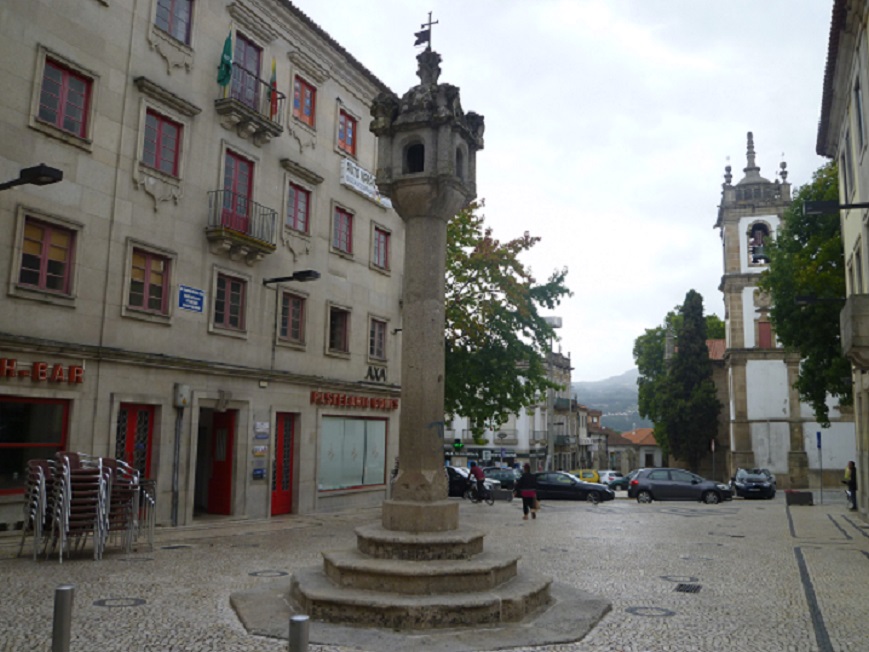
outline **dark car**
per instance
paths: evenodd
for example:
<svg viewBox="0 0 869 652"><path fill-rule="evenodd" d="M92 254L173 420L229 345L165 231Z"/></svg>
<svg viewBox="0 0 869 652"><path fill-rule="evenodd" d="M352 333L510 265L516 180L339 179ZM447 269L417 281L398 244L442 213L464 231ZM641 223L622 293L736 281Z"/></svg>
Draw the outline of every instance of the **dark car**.
<svg viewBox="0 0 869 652"><path fill-rule="evenodd" d="M513 489L516 481L521 475L520 470L500 467L488 467L483 469L484 473L487 478L494 479L500 481L502 489L509 490Z"/></svg>
<svg viewBox="0 0 869 652"><path fill-rule="evenodd" d="M639 473L640 469L636 469L628 473L626 476L617 478L609 483L609 487L614 490L628 490L630 481Z"/></svg>
<svg viewBox="0 0 869 652"><path fill-rule="evenodd" d="M686 470L673 468L652 468L650 469L641 469L630 482L628 493L629 498L636 498L639 503L648 503L654 500L694 500L712 504L732 499L732 491L728 485L708 480Z"/></svg>
<svg viewBox="0 0 869 652"><path fill-rule="evenodd" d="M593 502L600 502L614 499L615 495L612 489L602 484L585 482L567 472L543 472L535 474L537 481L537 495L540 500L587 500Z"/></svg>
<svg viewBox="0 0 869 652"><path fill-rule="evenodd" d="M775 497L776 491L776 486L774 476L765 469L751 469L739 468L731 480L731 488L736 496L746 498L758 498L771 499Z"/></svg>

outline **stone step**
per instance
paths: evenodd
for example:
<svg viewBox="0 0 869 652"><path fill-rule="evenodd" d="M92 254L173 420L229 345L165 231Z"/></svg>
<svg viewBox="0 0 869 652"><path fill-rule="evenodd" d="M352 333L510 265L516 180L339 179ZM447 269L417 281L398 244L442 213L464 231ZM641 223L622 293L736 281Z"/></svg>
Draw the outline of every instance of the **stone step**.
<svg viewBox="0 0 869 652"><path fill-rule="evenodd" d="M460 593L443 593L428 595L411 595L340 587L331 582L322 569L312 568L294 573L289 596L299 607L299 611L308 615L313 619L327 622L374 627L399 628L404 631L411 629L426 629L502 623L519 621L549 604L551 579L521 571L512 579L491 590Z"/></svg>
<svg viewBox="0 0 869 652"><path fill-rule="evenodd" d="M457 529L447 531L414 533L386 529L380 523L356 527L357 546L360 551L374 558L422 561L430 560L467 559L482 552L484 533L474 528L461 526Z"/></svg>
<svg viewBox="0 0 869 652"><path fill-rule="evenodd" d="M368 590L420 595L427 594L462 592L473 588L478 591L492 589L516 576L519 556L488 553L482 553L470 559L411 561L373 558L353 549L323 553L325 574L338 586Z"/></svg>

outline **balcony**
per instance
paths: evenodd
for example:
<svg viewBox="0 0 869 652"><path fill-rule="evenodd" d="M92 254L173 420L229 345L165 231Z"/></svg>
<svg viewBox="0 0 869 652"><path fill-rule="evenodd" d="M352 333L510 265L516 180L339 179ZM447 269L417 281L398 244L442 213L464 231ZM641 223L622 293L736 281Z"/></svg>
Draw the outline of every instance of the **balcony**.
<svg viewBox="0 0 869 652"><path fill-rule="evenodd" d="M215 100L215 109L221 117L220 123L224 128L236 131L240 137L251 140L255 145L260 146L281 135L283 128L281 121L284 111L286 96L281 92L271 88L269 83L234 62L231 82L224 90L224 96Z"/></svg>
<svg viewBox="0 0 869 652"><path fill-rule="evenodd" d="M261 260L276 249L277 211L261 205L242 195L225 190L209 191L208 223L206 233L212 253L228 255L233 260L245 260L249 266Z"/></svg>
<svg viewBox="0 0 869 652"><path fill-rule="evenodd" d="M864 371L869 369L869 294L857 294L847 297L844 307L840 314L840 330L842 350L844 354L856 368Z"/></svg>
<svg viewBox="0 0 869 652"><path fill-rule="evenodd" d="M532 431L530 434L530 438L529 445L536 445L545 446L548 442L548 431Z"/></svg>
<svg viewBox="0 0 869 652"><path fill-rule="evenodd" d="M571 446L574 442L574 438L569 435L555 435L555 442L554 442L556 446Z"/></svg>
<svg viewBox="0 0 869 652"><path fill-rule="evenodd" d="M518 437L516 429L502 429L495 432L493 438L493 444L500 446L505 446L507 445L514 446L518 444Z"/></svg>

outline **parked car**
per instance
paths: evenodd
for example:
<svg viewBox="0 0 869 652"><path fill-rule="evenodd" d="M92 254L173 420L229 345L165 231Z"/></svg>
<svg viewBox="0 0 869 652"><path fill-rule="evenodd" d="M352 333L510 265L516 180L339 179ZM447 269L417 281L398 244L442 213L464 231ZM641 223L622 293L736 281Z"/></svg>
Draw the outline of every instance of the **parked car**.
<svg viewBox="0 0 869 652"><path fill-rule="evenodd" d="M597 471L592 469L576 469L569 472L569 473L574 476L586 482L596 483L600 483L600 477Z"/></svg>
<svg viewBox="0 0 869 652"><path fill-rule="evenodd" d="M445 466L448 479L448 496L455 497L462 497L467 487L469 475L469 470L465 467ZM500 482L495 479L484 479L484 485L492 492L501 488Z"/></svg>
<svg viewBox="0 0 869 652"><path fill-rule="evenodd" d="M648 503L654 500L694 500L712 504L732 499L732 490L728 485L708 480L686 470L673 468L652 468L640 470L630 482L628 493L629 498L636 498L639 503Z"/></svg>
<svg viewBox="0 0 869 652"><path fill-rule="evenodd" d="M775 497L776 491L776 486L774 476L765 469L751 469L739 468L731 480L731 488L736 496L746 498L760 498L771 499Z"/></svg>
<svg viewBox="0 0 869 652"><path fill-rule="evenodd" d="M521 477L521 473L518 469L499 467L486 467L483 470L487 478L494 479L499 481L502 489L509 490L513 490L516 480Z"/></svg>
<svg viewBox="0 0 869 652"><path fill-rule="evenodd" d="M614 499L615 495L611 489L603 484L586 482L567 472L542 472L536 474L537 484L537 495L540 500L590 500L594 502L600 502Z"/></svg>
<svg viewBox="0 0 869 652"><path fill-rule="evenodd" d="M640 469L636 469L629 472L626 476L620 477L615 479L609 483L609 487L614 490L628 490L630 481L636 476Z"/></svg>
<svg viewBox="0 0 869 652"><path fill-rule="evenodd" d="M599 482L608 486L615 480L624 476L622 473L614 470L598 470L599 478Z"/></svg>

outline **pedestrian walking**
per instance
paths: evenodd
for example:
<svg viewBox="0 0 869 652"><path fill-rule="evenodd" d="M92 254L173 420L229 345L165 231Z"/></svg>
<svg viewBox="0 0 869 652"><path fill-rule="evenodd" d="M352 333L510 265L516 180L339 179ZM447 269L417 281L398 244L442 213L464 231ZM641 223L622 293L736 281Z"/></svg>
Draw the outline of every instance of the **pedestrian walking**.
<svg viewBox="0 0 869 652"><path fill-rule="evenodd" d="M846 468L843 483L847 485L847 494L850 505L849 509L852 511L857 511L857 475L855 461L849 461Z"/></svg>
<svg viewBox="0 0 869 652"><path fill-rule="evenodd" d="M532 519L536 519L537 505L537 483L536 476L532 474L530 464L525 463L523 469L523 474L516 482L514 490L514 495L522 498L523 506L523 520L528 520L530 512Z"/></svg>

